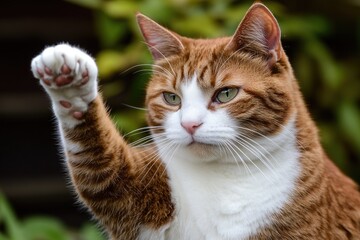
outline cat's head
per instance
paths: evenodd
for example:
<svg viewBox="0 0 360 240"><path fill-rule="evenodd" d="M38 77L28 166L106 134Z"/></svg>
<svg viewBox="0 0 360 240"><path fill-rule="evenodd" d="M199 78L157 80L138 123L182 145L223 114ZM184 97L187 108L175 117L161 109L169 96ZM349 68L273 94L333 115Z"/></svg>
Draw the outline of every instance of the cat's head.
<svg viewBox="0 0 360 240"><path fill-rule="evenodd" d="M148 86L146 100L148 111L148 122L152 129L153 134L157 136L158 141L171 148L178 148L210 160L224 149L231 149L233 143L241 139L275 135L282 130L294 113L292 96L293 80L291 68L281 45L279 25L270 11L263 4L255 3L249 10L232 37L228 37L213 39L192 39L181 36L166 29L143 15L138 14L137 18L141 31L154 59L153 74Z"/></svg>

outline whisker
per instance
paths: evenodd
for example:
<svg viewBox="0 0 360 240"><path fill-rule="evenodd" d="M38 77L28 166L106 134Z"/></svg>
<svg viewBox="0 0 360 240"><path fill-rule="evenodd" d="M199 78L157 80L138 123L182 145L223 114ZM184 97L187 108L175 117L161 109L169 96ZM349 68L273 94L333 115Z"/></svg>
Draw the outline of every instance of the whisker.
<svg viewBox="0 0 360 240"><path fill-rule="evenodd" d="M241 168L237 160L240 160L243 165L248 172L249 172L251 176L252 174L252 173L249 167L248 167L246 163L243 159L236 151L230 143L232 142L228 141L225 141L223 142L225 146L226 146L233 157L235 162L237 165L240 171L241 171ZM237 156L237 157L233 154L235 153Z"/></svg>
<svg viewBox="0 0 360 240"><path fill-rule="evenodd" d="M157 160L160 161L160 155L159 153L156 145L154 145L153 149L157 149L155 151L151 152L151 154L143 161L147 161L149 162L145 165L144 165L139 174L139 176L141 175L146 171L144 175L143 176L140 181L142 182L147 175L155 164L156 164ZM164 142L162 146L163 148L167 148L171 143L171 141L167 141L169 142ZM164 140L166 140L165 138Z"/></svg>
<svg viewBox="0 0 360 240"><path fill-rule="evenodd" d="M241 141L240 142L236 142L246 149L255 156L256 156L258 160L262 162L266 168L270 170L273 175L277 177L277 175L275 171L274 172L274 167L272 164L272 163L262 152L255 148L247 142L242 140L243 139L237 139ZM252 160L248 159L252 162L254 161ZM254 163L253 163L253 164L257 165ZM249 145L246 145L247 144ZM250 146L252 147L249 147Z"/></svg>
<svg viewBox="0 0 360 240"><path fill-rule="evenodd" d="M133 109L145 111L149 111L148 110L147 108L143 108L134 106L128 104L122 103L122 105Z"/></svg>
<svg viewBox="0 0 360 240"><path fill-rule="evenodd" d="M240 132L239 137L242 137L240 138L236 138L244 141L248 144L252 146L254 146L243 139L244 138L250 141L255 144L256 144L256 146L260 147L262 150L270 155L275 163L278 163L278 160L274 158L269 150L268 150L256 141L251 138L247 137L245 134L241 134ZM269 160L269 162L273 162L271 161ZM253 148L257 149L256 147ZM260 151L259 151L260 153L262 152Z"/></svg>
<svg viewBox="0 0 360 240"><path fill-rule="evenodd" d="M236 54L255 42L256 41L252 41L244 45L231 54L220 66L219 68L220 60L216 67L216 72L220 72L220 70L226 63L227 62L234 56L236 55ZM221 61L224 55L224 51L223 51L220 57L220 59Z"/></svg>
<svg viewBox="0 0 360 240"><path fill-rule="evenodd" d="M143 138L138 140L132 144L132 146L138 148L142 148L150 145L155 144L155 142L153 136L145 136L147 137L143 137ZM167 140L165 139L161 139L156 141L158 142L156 143L160 144ZM139 141L140 140L142 141Z"/></svg>
<svg viewBox="0 0 360 240"><path fill-rule="evenodd" d="M151 136L146 136L142 138L135 141L128 145L132 146L130 147L134 147L138 148L146 146L147 143L152 142L153 144L153 140Z"/></svg>
<svg viewBox="0 0 360 240"><path fill-rule="evenodd" d="M165 162L164 163L166 167L161 174L162 177L163 175L170 164L172 159L173 159L174 155L178 148L179 148L180 144L175 144L173 152L170 156L169 161Z"/></svg>
<svg viewBox="0 0 360 240"><path fill-rule="evenodd" d="M149 69L144 69L147 70L151 71L155 69L153 68L159 68L159 69L164 71L164 72L169 74L171 77L171 73L165 68L159 65L155 64L147 63L149 64L144 63L146 64L138 64L127 69L122 72L121 74L123 74L135 68L140 67L152 67Z"/></svg>
<svg viewBox="0 0 360 240"><path fill-rule="evenodd" d="M144 43L150 48L154 49L163 56L163 57L167 62L170 68L171 69L173 74L171 75L175 78L176 73L175 72L173 68L172 67L172 66L166 56L157 48L156 47L149 44L145 42L142 43Z"/></svg>
<svg viewBox="0 0 360 240"><path fill-rule="evenodd" d="M248 160L262 175L269 180L270 180L264 172L258 167L256 163L252 161L252 160L249 156L248 157L246 153L233 142L228 142L239 151L240 151L241 154L245 156ZM238 154L239 157L241 155L237 152L235 152Z"/></svg>
<svg viewBox="0 0 360 240"><path fill-rule="evenodd" d="M170 141L163 147L166 148L167 148L164 158L164 159L168 159L168 156L171 151L172 150L174 145L177 145L174 142ZM159 165L155 171L154 175L152 177L144 187L145 188L149 185L152 180L159 170L161 165L159 163ZM142 182L145 176L149 173L151 168L155 165L156 162L154 162L149 168L147 172L146 172L144 176L141 180L141 182ZM158 154L159 159L160 159L160 155ZM172 156L174 152L173 152L171 156ZM164 164L166 165L165 161Z"/></svg>
<svg viewBox="0 0 360 240"><path fill-rule="evenodd" d="M242 48L238 49L231 54L220 66L217 70L218 72L221 68L222 69L223 66L236 54L242 50Z"/></svg>
<svg viewBox="0 0 360 240"><path fill-rule="evenodd" d="M159 130L157 129L163 129L163 127L159 126L147 126L145 127L138 128L136 129L131 131L124 135L122 136L126 137L139 131L143 131L144 130L149 131L153 129Z"/></svg>
<svg viewBox="0 0 360 240"><path fill-rule="evenodd" d="M172 77L168 77L170 76L166 73L159 71L152 69L154 70L145 69L141 69L139 70L133 73L135 73L135 74L143 72L145 73L149 72L150 73L156 73L165 77L166 78L170 78Z"/></svg>
<svg viewBox="0 0 360 240"><path fill-rule="evenodd" d="M223 141L221 141L221 143L217 145L219 147L221 154L223 154L225 156L229 155L228 154L224 145L223 146Z"/></svg>
<svg viewBox="0 0 360 240"><path fill-rule="evenodd" d="M237 127L237 128L251 132L256 134L269 141L279 148L282 149L284 148L281 146L273 140L265 135L254 130L249 128L238 126Z"/></svg>

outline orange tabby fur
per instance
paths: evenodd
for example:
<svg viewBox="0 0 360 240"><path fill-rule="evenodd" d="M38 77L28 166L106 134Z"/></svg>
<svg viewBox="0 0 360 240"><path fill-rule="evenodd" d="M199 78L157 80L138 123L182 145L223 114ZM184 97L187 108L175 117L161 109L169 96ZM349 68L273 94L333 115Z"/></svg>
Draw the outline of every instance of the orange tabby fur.
<svg viewBox="0 0 360 240"><path fill-rule="evenodd" d="M317 129L307 110L289 62L281 46L271 55L264 58L264 53L258 54L256 46L246 46L234 55L235 46L229 45L233 38L205 39L190 39L170 32L170 38L180 39L181 45L177 45L166 52L167 60L158 55L157 65L170 72L174 71L172 78L166 78L156 70L148 84L146 102L148 110L147 120L150 126L161 126L166 112L175 111L180 107L165 105L160 95L165 91L175 91L186 76L197 75L200 86L207 92L227 86L241 86L241 93L232 101L221 105L209 104L208 108L214 112L218 108L227 108L229 113L245 127L255 129L261 134L269 136L276 134L291 117L295 115L297 147L300 151L301 174L296 183L296 188L291 200L280 212L273 216L274 220L271 225L262 229L249 239L360 239L360 196L358 186L351 180L340 172L336 166L328 159L320 144ZM156 158L156 147L138 148L129 146L116 130L108 115L102 99L98 96L91 104L84 116L85 121L73 129L65 129L65 137L87 148L79 153L66 152L70 174L80 199L88 206L106 229L112 239L137 239L140 226L145 225L156 230L172 221L175 207L173 203L165 167L160 160ZM139 16L140 27L150 23L145 17ZM198 151L207 151L206 146ZM147 33L143 28L145 39ZM152 49L154 56L156 50Z"/></svg>

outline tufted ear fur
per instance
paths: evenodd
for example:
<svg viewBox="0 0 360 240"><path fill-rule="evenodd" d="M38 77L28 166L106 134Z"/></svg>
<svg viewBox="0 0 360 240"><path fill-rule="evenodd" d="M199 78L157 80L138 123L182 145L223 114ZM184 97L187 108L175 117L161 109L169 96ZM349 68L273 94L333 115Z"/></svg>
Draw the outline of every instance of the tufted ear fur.
<svg viewBox="0 0 360 240"><path fill-rule="evenodd" d="M154 59L155 60L159 60L163 58L166 58L172 55L180 53L184 46L180 40L180 36L168 30L149 18L142 14L138 13L136 17L137 17L137 21L143 36Z"/></svg>
<svg viewBox="0 0 360 240"><path fill-rule="evenodd" d="M267 59L269 66L271 66L277 62L281 57L281 33L280 28L277 21L273 15L268 8L264 5L260 3L255 3L250 7L242 21L239 25L235 33L232 38L227 47L231 48L235 51L242 50L250 52L259 55L259 54Z"/></svg>

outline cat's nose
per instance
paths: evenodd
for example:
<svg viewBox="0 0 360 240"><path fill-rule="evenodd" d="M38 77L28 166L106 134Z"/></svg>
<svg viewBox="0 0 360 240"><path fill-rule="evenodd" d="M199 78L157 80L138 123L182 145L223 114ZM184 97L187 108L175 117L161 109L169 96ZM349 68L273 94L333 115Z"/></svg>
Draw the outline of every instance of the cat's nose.
<svg viewBox="0 0 360 240"><path fill-rule="evenodd" d="M193 135L198 128L202 125L202 122L195 122L189 121L191 122L181 122L181 125L189 134Z"/></svg>

